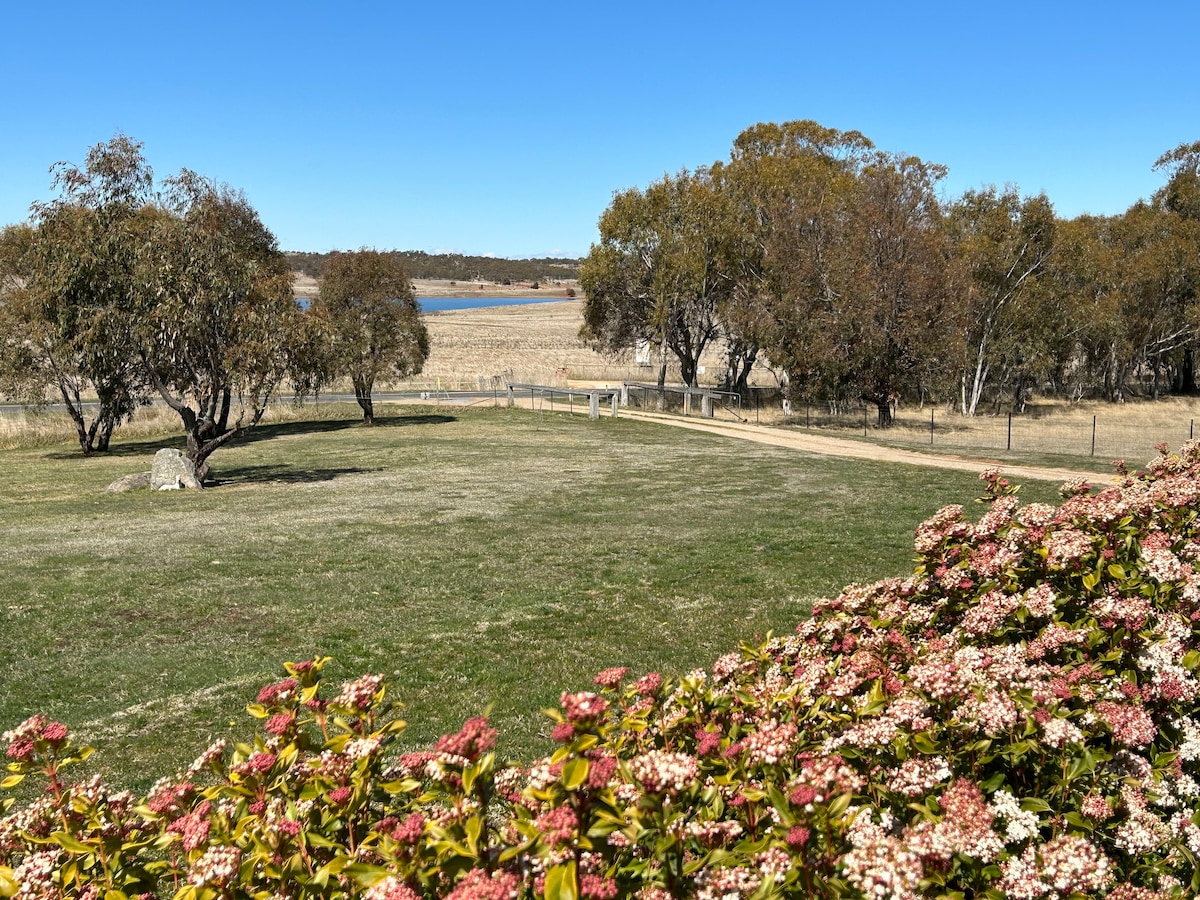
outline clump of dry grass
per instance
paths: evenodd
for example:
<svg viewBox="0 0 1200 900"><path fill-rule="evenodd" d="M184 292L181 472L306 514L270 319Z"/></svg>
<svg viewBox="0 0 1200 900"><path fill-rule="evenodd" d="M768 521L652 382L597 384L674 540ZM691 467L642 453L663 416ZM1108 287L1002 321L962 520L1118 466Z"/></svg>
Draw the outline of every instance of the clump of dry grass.
<svg viewBox="0 0 1200 900"><path fill-rule="evenodd" d="M77 442L76 425L65 411L55 408L42 409L27 408L14 412L0 414L0 449L16 449L26 447L53 446ZM151 406L137 412L133 419L121 426L119 433L127 437L151 437L164 436L181 429L179 416L168 408Z"/></svg>
<svg viewBox="0 0 1200 900"><path fill-rule="evenodd" d="M68 414L60 408L41 409L30 407L0 414L0 450L55 446L76 443L78 439L75 424ZM120 426L113 438L130 439L166 438L176 434L182 436L183 431L179 415L164 405L156 404L139 409L132 419ZM320 416L313 410L304 410L291 403L281 402L270 405L261 420L265 423L295 421L302 417L308 419Z"/></svg>

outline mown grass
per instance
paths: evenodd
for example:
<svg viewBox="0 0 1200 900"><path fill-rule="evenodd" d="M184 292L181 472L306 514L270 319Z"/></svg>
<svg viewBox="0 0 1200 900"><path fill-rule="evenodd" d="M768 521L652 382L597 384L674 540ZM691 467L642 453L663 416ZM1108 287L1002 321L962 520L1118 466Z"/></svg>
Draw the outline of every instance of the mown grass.
<svg viewBox="0 0 1200 900"><path fill-rule="evenodd" d="M595 672L612 664L675 673L709 664L740 641L791 629L818 595L909 569L914 525L947 502L968 502L980 492L970 474L819 457L647 423L498 409L407 408L370 429L357 424L355 410L322 408L325 419L261 425L248 441L212 457L219 484L202 492L105 494L104 486L121 475L148 468L153 450L179 440L119 439L110 455L85 459L69 446L0 451L0 727L7 729L38 710L64 721L103 751L92 759L114 782L139 788L190 761L216 735L246 736L251 726L242 709L283 660L326 654L336 658L335 675L386 672L407 709L406 743L419 747L487 708L501 731L500 753L526 758L550 746L540 709L555 704L560 691L586 688ZM1029 484L1027 499L1049 499L1054 486Z"/></svg>

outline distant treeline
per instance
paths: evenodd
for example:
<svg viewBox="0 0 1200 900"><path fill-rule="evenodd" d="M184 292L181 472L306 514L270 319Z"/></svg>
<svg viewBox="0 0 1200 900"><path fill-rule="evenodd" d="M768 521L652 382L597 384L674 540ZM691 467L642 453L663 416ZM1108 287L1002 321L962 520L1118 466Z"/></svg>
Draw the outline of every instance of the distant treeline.
<svg viewBox="0 0 1200 900"><path fill-rule="evenodd" d="M430 254L420 251L392 251L410 277L424 279L476 280L497 283L511 282L572 280L577 278L580 260L567 258L511 259L453 254ZM330 253L284 251L293 271L298 271L315 278L320 278Z"/></svg>
<svg viewBox="0 0 1200 900"><path fill-rule="evenodd" d="M860 131L843 132L802 120L754 125L736 137L728 158L617 193L599 221L600 238L579 270L586 336L596 348L613 352L640 345L658 350L660 372L671 354L685 382L696 385L701 355L719 339L726 348L721 378L727 389L745 392L752 367L767 361L792 402L827 404L832 411L865 402L877 407L879 427L890 427L897 402L945 404L968 414L1023 410L1032 395L1123 400L1129 395L1200 394L1200 141L1178 145L1153 163L1167 183L1119 215L1059 218L1046 194L1023 197L1015 186L986 186L947 198L938 187L948 170L917 157L880 150Z"/></svg>

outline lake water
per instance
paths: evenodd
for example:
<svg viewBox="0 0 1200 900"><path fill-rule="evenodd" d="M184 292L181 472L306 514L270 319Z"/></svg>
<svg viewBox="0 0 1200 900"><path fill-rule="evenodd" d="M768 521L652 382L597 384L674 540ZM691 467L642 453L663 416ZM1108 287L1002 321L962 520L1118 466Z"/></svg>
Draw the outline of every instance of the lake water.
<svg viewBox="0 0 1200 900"><path fill-rule="evenodd" d="M490 297L466 296L464 297L419 297L418 302L423 312L435 312L503 306L522 305L552 302L563 302L572 298L549 296L525 297ZM302 309L307 309L311 301L311 298L296 298Z"/></svg>
<svg viewBox="0 0 1200 900"><path fill-rule="evenodd" d="M465 296L463 297L418 297L418 302L423 312L434 312L503 306L522 305L551 302L563 302L571 298L545 296L531 297L491 297Z"/></svg>

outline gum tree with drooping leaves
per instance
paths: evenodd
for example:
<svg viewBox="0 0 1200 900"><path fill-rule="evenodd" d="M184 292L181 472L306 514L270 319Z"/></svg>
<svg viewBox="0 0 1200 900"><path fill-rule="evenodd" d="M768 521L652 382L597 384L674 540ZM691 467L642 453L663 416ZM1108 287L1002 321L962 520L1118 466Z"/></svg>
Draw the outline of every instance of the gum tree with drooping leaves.
<svg viewBox="0 0 1200 900"><path fill-rule="evenodd" d="M91 148L82 167L60 161L51 169L59 196L49 202L34 204L31 223L9 226L0 235L0 293L0 390L29 405L41 405L57 394L75 426L83 455L107 451L114 430L148 402L149 386L132 339L129 315L136 289L133 270L148 224L147 208L154 200L153 175L141 152L142 145L122 134ZM90 396L95 395L95 410L89 421Z"/></svg>
<svg viewBox="0 0 1200 900"><path fill-rule="evenodd" d="M158 396L179 415L186 435L186 454L203 483L211 454L259 422L281 381L291 372L299 326L299 309L292 295L291 276L275 238L242 193L186 170L167 182L171 207L156 214L138 261L137 274L140 288L132 323L141 361Z"/></svg>
<svg viewBox="0 0 1200 900"><path fill-rule="evenodd" d="M320 282L320 294L312 309L313 314L325 323L328 335L331 371L349 376L366 425L374 424L375 414L372 391L379 378L404 378L420 373L429 352L429 339L409 277L396 254L364 249L352 252L336 252L327 259Z"/></svg>

